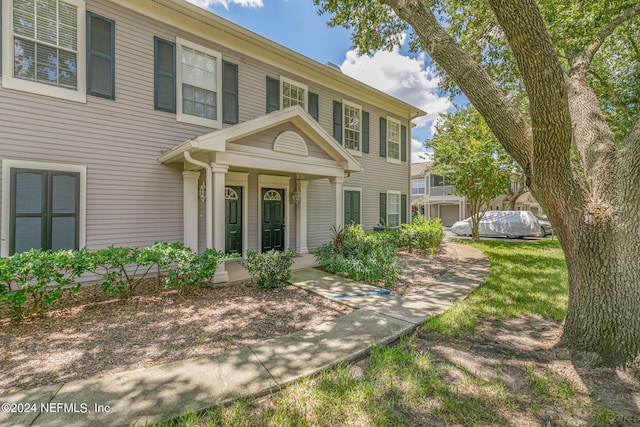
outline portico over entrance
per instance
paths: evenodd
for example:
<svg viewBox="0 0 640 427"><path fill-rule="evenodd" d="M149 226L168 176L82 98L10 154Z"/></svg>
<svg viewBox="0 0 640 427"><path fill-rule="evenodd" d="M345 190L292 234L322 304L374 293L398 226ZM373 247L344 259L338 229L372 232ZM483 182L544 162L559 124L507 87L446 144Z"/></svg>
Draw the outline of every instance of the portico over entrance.
<svg viewBox="0 0 640 427"><path fill-rule="evenodd" d="M182 169L183 180L184 244L194 250L213 248L245 258L247 251L292 250L301 254L307 253L308 200L315 195L309 191L309 183L314 180L328 179L331 184L331 201L332 223L338 227L343 224L343 184L350 175L362 170L359 162L326 131L302 107L294 106L190 139L159 156L160 163ZM214 281L223 282L229 279L223 262L219 267Z"/></svg>

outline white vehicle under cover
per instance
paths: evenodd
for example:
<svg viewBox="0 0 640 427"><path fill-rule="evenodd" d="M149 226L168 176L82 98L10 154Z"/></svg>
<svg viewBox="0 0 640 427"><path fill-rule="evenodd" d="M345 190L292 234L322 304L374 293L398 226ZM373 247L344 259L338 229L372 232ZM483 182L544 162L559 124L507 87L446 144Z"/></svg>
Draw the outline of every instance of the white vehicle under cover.
<svg viewBox="0 0 640 427"><path fill-rule="evenodd" d="M479 235L485 237L506 237L510 238L531 237L542 237L546 234L538 221L536 216L530 211L487 211L479 223ZM471 217L453 224L451 231L457 235L466 236L471 236L472 224Z"/></svg>

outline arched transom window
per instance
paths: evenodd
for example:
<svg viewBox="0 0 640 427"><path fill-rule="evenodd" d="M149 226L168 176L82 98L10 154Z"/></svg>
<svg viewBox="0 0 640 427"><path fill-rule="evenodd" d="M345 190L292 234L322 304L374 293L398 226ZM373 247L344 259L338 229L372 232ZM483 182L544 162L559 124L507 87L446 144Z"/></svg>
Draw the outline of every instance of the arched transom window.
<svg viewBox="0 0 640 427"><path fill-rule="evenodd" d="M238 200L238 196L237 192L234 189L227 187L225 189L225 199L228 200Z"/></svg>
<svg viewBox="0 0 640 427"><path fill-rule="evenodd" d="M269 190L265 193L264 198L264 200L267 201L279 201L281 200L281 196L279 192L275 190Z"/></svg>

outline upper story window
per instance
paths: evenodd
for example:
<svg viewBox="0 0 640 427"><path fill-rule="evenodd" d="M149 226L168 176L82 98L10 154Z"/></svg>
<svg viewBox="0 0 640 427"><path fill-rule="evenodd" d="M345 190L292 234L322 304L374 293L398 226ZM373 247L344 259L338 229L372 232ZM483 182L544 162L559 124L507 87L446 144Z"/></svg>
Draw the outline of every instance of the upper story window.
<svg viewBox="0 0 640 427"><path fill-rule="evenodd" d="M413 180L412 181L412 195L421 195L425 194L425 183L424 179L415 179Z"/></svg>
<svg viewBox="0 0 640 427"><path fill-rule="evenodd" d="M399 121L392 118L387 118L387 161L395 163L400 163L401 132L401 125Z"/></svg>
<svg viewBox="0 0 640 427"><path fill-rule="evenodd" d="M280 103L283 109L295 105L299 105L306 110L308 90L306 86L283 77L280 78L281 86L281 98Z"/></svg>
<svg viewBox="0 0 640 427"><path fill-rule="evenodd" d="M81 0L4 0L3 5L3 27L9 29L4 31L3 44L4 57L2 86L15 89L82 102L86 102L85 2Z"/></svg>
<svg viewBox="0 0 640 427"><path fill-rule="evenodd" d="M176 43L180 61L177 65L177 120L193 124L214 127L221 127L221 121L219 115L219 106L221 102L221 94L219 89L221 85L221 54L215 51L178 38Z"/></svg>
<svg viewBox="0 0 640 427"><path fill-rule="evenodd" d="M362 152L362 119L361 121L362 114L362 110L360 106L343 100L343 143L345 148L360 153Z"/></svg>
<svg viewBox="0 0 640 427"><path fill-rule="evenodd" d="M299 104L304 109L317 121L319 117L319 98L317 94L309 92L307 86L303 84L281 76L279 80L267 76L266 81L266 112L268 113Z"/></svg>
<svg viewBox="0 0 640 427"><path fill-rule="evenodd" d="M177 37L176 43L154 37L154 109L176 113L176 120L188 123L221 129L223 123L235 124L239 121L238 100L238 65L223 61L220 53Z"/></svg>

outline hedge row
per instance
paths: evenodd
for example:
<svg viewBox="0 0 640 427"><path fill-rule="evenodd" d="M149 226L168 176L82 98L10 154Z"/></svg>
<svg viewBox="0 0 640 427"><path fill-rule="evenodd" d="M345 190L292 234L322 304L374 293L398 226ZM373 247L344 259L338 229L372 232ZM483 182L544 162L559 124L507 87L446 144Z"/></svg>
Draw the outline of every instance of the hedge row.
<svg viewBox="0 0 640 427"><path fill-rule="evenodd" d="M16 254L9 258L0 258L0 303L13 319L19 320L29 315L38 313L50 307L66 294L78 292L81 286L78 280L84 273L90 273L100 278L100 288L109 295L116 295L122 298L129 298L141 282L153 272L166 271L164 286L176 288L183 294L188 287L203 285L214 276L218 264L226 259L226 255L210 248L201 253L195 253L180 243L172 243L158 242L152 246L143 248L117 247L112 246L98 251L90 251L85 248L71 251L63 250L53 252L36 249Z"/></svg>

